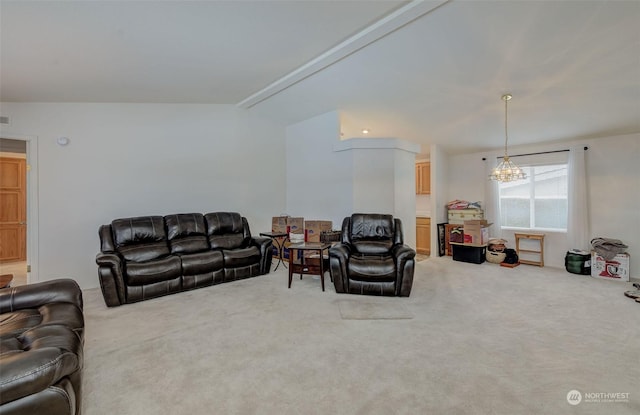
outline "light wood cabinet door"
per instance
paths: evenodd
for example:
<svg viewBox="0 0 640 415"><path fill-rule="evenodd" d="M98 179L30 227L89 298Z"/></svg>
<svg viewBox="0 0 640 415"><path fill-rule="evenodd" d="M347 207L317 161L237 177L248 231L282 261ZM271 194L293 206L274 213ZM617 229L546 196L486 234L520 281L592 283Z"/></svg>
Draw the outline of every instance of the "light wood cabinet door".
<svg viewBox="0 0 640 415"><path fill-rule="evenodd" d="M26 160L19 158L12 158L0 157L0 261L17 261L26 259Z"/></svg>
<svg viewBox="0 0 640 415"><path fill-rule="evenodd" d="M430 194L430 162L420 162L416 164L416 194Z"/></svg>
<svg viewBox="0 0 640 415"><path fill-rule="evenodd" d="M417 218L416 223L416 252L420 254L430 255L430 218Z"/></svg>

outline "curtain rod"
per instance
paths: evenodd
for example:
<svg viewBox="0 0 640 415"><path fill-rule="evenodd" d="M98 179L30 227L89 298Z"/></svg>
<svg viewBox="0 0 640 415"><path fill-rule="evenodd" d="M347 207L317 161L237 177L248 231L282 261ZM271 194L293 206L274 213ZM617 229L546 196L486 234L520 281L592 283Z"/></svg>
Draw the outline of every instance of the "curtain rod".
<svg viewBox="0 0 640 415"><path fill-rule="evenodd" d="M569 149L565 149L563 150L549 151L543 152L529 153L523 154L511 155L509 156L510 158L515 157L538 155L563 152L568 152L571 150ZM504 158L504 156L497 156L499 157L495 157L498 159ZM585 151L589 149L586 145L584 148ZM484 158L483 156L482 161L486 160L485 156Z"/></svg>

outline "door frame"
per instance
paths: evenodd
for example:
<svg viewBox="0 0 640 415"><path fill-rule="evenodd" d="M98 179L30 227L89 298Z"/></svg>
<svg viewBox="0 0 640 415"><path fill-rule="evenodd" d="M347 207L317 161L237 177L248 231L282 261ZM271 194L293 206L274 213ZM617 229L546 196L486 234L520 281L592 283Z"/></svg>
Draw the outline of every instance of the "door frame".
<svg viewBox="0 0 640 415"><path fill-rule="evenodd" d="M31 135L24 135L1 132L0 134L1 138L26 141L26 157L27 169L26 178L27 192L26 196L27 200L27 250L26 254L27 260L27 265L30 266L30 270L27 274L27 283L39 282L38 239L38 168L37 164L38 158L38 137Z"/></svg>

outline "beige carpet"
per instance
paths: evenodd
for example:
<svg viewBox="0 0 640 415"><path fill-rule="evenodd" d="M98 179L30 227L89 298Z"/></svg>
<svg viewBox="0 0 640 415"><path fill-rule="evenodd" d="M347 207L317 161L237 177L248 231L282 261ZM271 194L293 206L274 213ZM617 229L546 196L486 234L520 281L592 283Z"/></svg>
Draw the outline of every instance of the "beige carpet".
<svg viewBox="0 0 640 415"><path fill-rule="evenodd" d="M340 311L341 318L345 320L372 320L395 319L409 319L413 318L412 313L406 308L402 302L395 298L384 298L365 296L357 296L353 295L348 299L342 300L338 300L337 304Z"/></svg>
<svg viewBox="0 0 640 415"><path fill-rule="evenodd" d="M412 297L392 299L414 317L410 319L342 319L342 305L354 298L336 294L329 282L324 293L317 278L296 279L288 290L286 269L268 275L110 309L105 307L98 289L85 290L86 332L83 406L85 415L175 414L501 414L640 414L640 371L637 364L640 347L640 305L622 294L632 284L598 280L557 269L522 266L510 269L487 263L480 265L453 262L449 256L417 263ZM567 395L572 389L581 392L582 402L575 406L568 404ZM621 402L607 402L601 393L620 393ZM367 298L367 304L386 304L389 298Z"/></svg>

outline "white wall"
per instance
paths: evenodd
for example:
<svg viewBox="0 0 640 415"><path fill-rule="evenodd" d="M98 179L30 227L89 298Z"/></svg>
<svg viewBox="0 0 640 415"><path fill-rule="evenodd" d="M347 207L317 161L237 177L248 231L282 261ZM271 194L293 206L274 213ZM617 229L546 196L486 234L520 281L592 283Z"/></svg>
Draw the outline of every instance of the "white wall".
<svg viewBox="0 0 640 415"><path fill-rule="evenodd" d="M394 200L395 204L393 212L394 216L402 220L404 243L415 249L416 247L416 195L415 190L416 186L415 163L415 159L416 153L402 149L394 149L393 152L395 166L394 177L394 191L395 195Z"/></svg>
<svg viewBox="0 0 640 415"><path fill-rule="evenodd" d="M585 142L589 149L586 153L586 160L590 218L589 222L591 237L609 237L619 239L629 246L628 252L630 256L630 275L640 279L640 134L635 134L596 140L590 140Z"/></svg>
<svg viewBox="0 0 640 415"><path fill-rule="evenodd" d="M629 246L628 251L631 257L630 276L640 278L640 189L640 134L627 135L544 145L510 148L510 154L517 154L565 149L572 145L584 145L590 147L586 153L587 182L589 199L589 217L590 239L597 237L607 237L619 239ZM495 163L495 154L487 153L470 154L451 156L448 167L448 200L459 199L471 201L485 201L484 184L487 179L485 163ZM563 268L567 245L566 234L555 232L545 232L545 265ZM507 232L502 235L509 241L508 246L516 248L512 232ZM496 230L491 229L493 235ZM484 156L487 160L481 161Z"/></svg>
<svg viewBox="0 0 640 415"><path fill-rule="evenodd" d="M293 216L301 216L308 220L332 220L334 229L340 229L343 218L352 213L353 199L353 182L352 177L353 161L346 152L333 152L333 145L339 141L340 125L337 112L330 112L287 127L286 132L286 184L283 180L286 191L286 208L283 213Z"/></svg>
<svg viewBox="0 0 640 415"><path fill-rule="evenodd" d="M389 155L387 151L382 151L375 149L349 149L353 159L353 179L354 183L353 196L353 212L372 213L380 213L393 214L395 211L395 160Z"/></svg>
<svg viewBox="0 0 640 415"><path fill-rule="evenodd" d="M2 137L37 136L38 150L37 168L38 200L38 276L32 275L31 282L69 276L78 281L83 288L97 287L98 283L95 255L99 250L98 227L116 218L143 215L161 215L184 212L238 211L247 217L253 234L271 229L271 216L284 211L285 189L285 163L284 128L251 116L247 111L223 105L159 104L40 104L2 103L2 115L10 117L11 124L2 128ZM64 147L57 145L55 139L61 136L69 137L71 143Z"/></svg>
<svg viewBox="0 0 640 415"><path fill-rule="evenodd" d="M431 205L430 209L431 213L431 256L438 256L438 236L437 223L447 223L447 216L446 205L451 199L449 197L449 178L448 167L450 164L449 156L439 145L432 145L430 149L431 159Z"/></svg>
<svg viewBox="0 0 640 415"><path fill-rule="evenodd" d="M396 139L359 139L339 140L340 123L338 112L330 112L287 127L287 214L306 218L332 220L334 229L339 229L344 218L355 212L376 213L388 213L402 219L406 244L415 247L415 155L419 150L419 146Z"/></svg>

